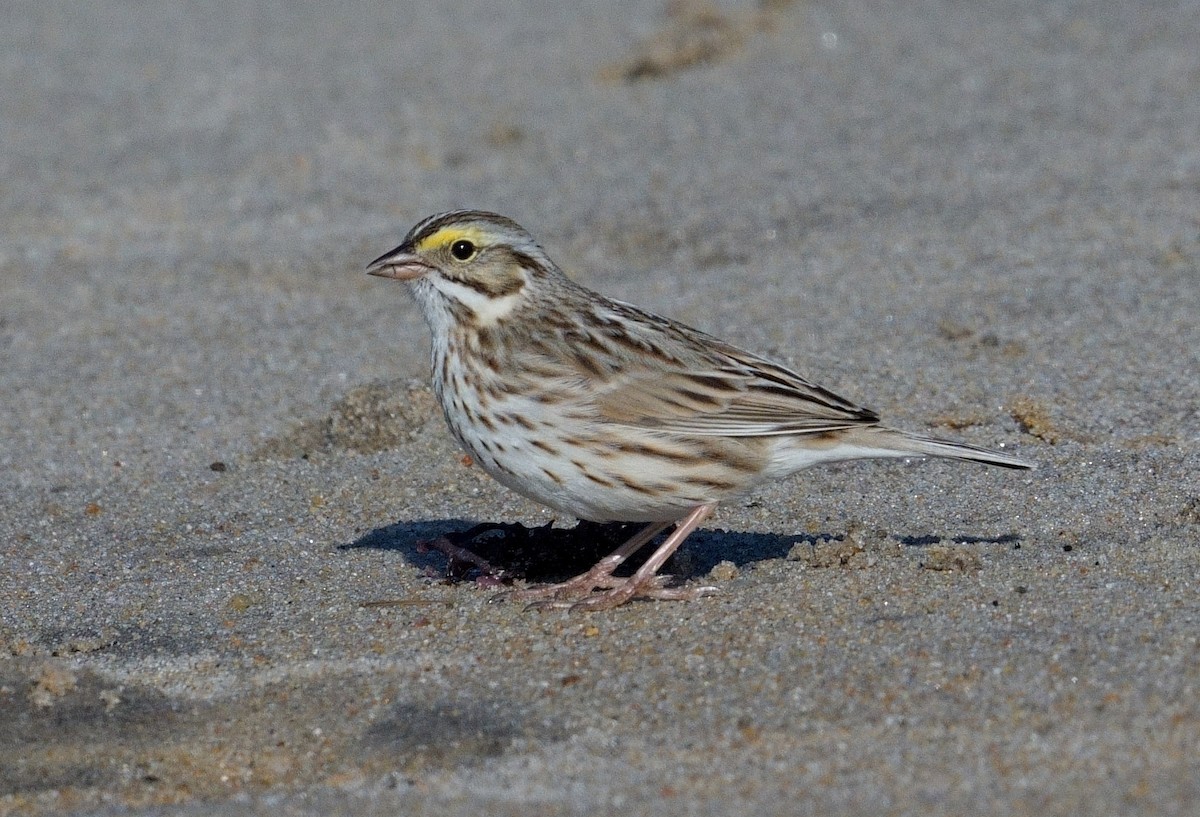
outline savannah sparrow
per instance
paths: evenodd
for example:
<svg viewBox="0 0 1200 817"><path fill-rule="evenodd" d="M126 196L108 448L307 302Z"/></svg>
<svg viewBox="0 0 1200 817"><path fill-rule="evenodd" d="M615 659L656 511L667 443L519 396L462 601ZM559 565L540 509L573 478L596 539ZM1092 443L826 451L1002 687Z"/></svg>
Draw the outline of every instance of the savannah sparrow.
<svg viewBox="0 0 1200 817"><path fill-rule="evenodd" d="M568 279L527 231L509 219L489 212L462 210L433 216L418 223L399 246L369 264L368 274L407 281L432 333L432 381L452 434L482 468L506 487L552 508L590 521L648 521L646 528L584 574L563 583L516 592L539 606L574 606L593 610L614 607L634 597L692 598L713 588L668 588L656 571L720 502L743 496L759 485L819 463L865 458L935 456L1021 469L1034 465L1007 454L881 426L877 413L854 404L790 370L699 331L588 290ZM614 577L615 568L674 522L674 530L631 577Z"/></svg>

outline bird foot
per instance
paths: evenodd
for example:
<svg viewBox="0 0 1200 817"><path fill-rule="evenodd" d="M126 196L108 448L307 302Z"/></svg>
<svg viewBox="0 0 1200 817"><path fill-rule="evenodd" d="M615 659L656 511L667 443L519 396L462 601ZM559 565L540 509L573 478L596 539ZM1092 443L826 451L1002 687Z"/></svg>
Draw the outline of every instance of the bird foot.
<svg viewBox="0 0 1200 817"><path fill-rule="evenodd" d="M444 554L448 559L445 576L448 582L453 583L463 580L472 570L478 571L477 583L484 586L497 586L503 584L508 578L503 568L496 567L482 557L459 544L459 542L469 542L486 532L494 530L507 530L505 525L487 523L475 526L468 531L448 534L429 540L424 540L417 543L416 548L419 553L434 551Z"/></svg>

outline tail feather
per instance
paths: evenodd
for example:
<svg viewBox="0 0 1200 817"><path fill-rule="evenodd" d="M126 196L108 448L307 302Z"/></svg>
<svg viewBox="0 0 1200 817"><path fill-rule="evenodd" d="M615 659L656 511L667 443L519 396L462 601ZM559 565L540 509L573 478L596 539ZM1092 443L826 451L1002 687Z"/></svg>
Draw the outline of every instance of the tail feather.
<svg viewBox="0 0 1200 817"><path fill-rule="evenodd" d="M873 444L912 454L977 462L984 464L1007 468L1027 470L1037 468L1037 464L1002 452L972 445L889 428L877 427L877 436Z"/></svg>

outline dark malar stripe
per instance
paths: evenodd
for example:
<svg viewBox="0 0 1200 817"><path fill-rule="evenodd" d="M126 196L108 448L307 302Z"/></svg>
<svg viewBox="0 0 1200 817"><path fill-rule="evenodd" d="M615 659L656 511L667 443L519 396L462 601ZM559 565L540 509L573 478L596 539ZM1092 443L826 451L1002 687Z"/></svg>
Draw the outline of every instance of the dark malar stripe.
<svg viewBox="0 0 1200 817"><path fill-rule="evenodd" d="M473 290L487 297L499 298L518 293L524 285L521 275L518 274L501 278L493 277L484 278L476 277L459 277L446 275L447 279Z"/></svg>

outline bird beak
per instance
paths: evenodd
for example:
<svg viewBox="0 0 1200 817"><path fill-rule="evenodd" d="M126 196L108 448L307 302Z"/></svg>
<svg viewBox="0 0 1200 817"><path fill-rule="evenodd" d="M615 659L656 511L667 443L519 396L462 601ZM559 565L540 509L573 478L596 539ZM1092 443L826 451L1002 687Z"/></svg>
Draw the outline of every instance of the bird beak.
<svg viewBox="0 0 1200 817"><path fill-rule="evenodd" d="M373 261L367 267L366 272L371 275L399 280L410 280L415 279L433 270L431 266L412 253L407 251L402 246L389 251Z"/></svg>

